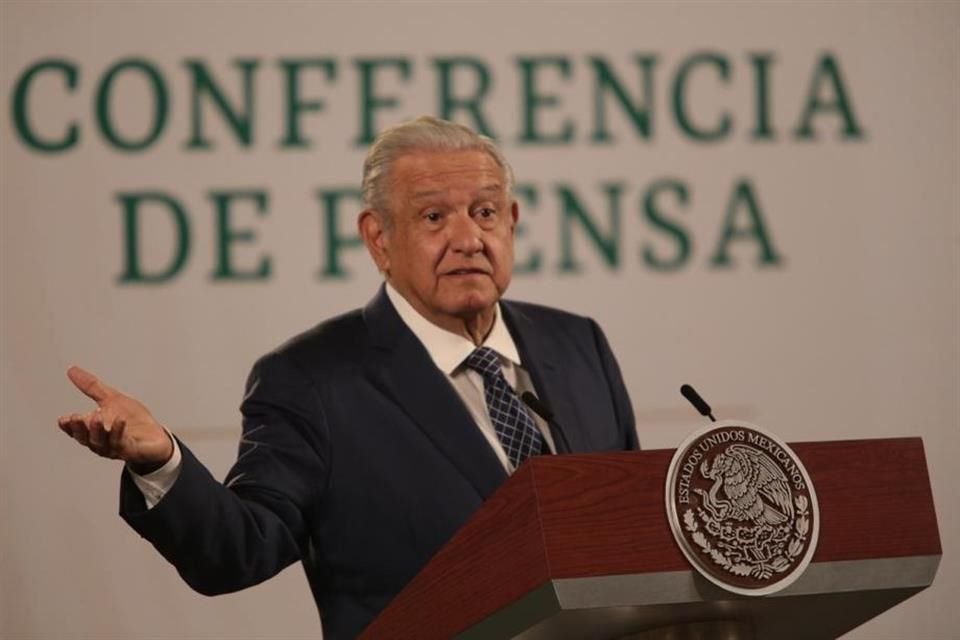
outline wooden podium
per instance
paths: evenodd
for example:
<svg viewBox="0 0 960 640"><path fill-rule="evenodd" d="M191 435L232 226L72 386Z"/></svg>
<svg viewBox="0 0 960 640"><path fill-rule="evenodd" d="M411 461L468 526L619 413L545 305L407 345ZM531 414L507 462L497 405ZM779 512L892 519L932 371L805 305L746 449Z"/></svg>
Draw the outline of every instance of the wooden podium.
<svg viewBox="0 0 960 640"><path fill-rule="evenodd" d="M361 638L581 639L630 638L835 638L931 585L939 564L941 547L922 442L918 437L790 444L808 471L820 499L820 541L809 567L793 584L778 593L762 597L737 596L711 584L691 567L672 537L664 506L665 478L673 451L545 456L529 459L484 505L374 621Z"/></svg>

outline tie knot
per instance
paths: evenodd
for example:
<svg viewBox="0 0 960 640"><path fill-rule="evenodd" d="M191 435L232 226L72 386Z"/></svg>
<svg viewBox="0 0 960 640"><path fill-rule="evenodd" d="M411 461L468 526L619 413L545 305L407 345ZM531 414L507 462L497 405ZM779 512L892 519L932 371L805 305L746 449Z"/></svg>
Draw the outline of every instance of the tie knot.
<svg viewBox="0 0 960 640"><path fill-rule="evenodd" d="M481 374L484 378L495 377L502 374L498 352L488 347L478 347L469 355L465 361L467 367Z"/></svg>

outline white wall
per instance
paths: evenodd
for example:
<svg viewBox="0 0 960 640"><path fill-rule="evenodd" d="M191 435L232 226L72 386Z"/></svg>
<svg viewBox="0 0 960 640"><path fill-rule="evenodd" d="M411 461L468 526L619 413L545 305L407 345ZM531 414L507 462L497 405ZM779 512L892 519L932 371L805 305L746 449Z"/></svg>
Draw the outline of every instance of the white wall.
<svg viewBox="0 0 960 640"><path fill-rule="evenodd" d="M222 476L234 455L242 383L252 360L293 333L369 299L378 279L361 250L342 254L350 276L338 281L317 277L327 253L316 189L358 185L363 149L355 146L361 112L355 57L397 56L411 61L409 81L387 67L378 78L377 91L397 97L397 107L376 114L378 127L437 108L436 56L469 55L489 66L492 86L483 111L514 164L519 182L536 186L539 206L528 208L517 257L542 252L542 270L516 278L509 294L593 315L603 325L624 369L646 448L673 447L700 422L676 392L682 382L693 382L724 417L749 419L791 441L917 435L924 438L945 554L934 586L849 635L853 638L947 638L960 624L953 596L959 588L956 460L960 452L960 317L960 62L960 6L955 2L725 4L470 3L366 4L5 2L0 9L3 107L0 129L2 348L0 376L0 636L7 638L318 637L320 624L299 568L248 592L212 599L193 594L159 556L116 517L118 465L88 455L58 432L55 416L88 407L62 375L69 364L80 363L142 399ZM116 193L151 189L171 193L186 204L193 229L193 249L183 273L165 284L117 284L124 261L123 220ZM138 154L116 151L98 133L94 101L105 71L130 55L157 66L169 88L169 122L156 143ZM254 143L243 149L207 104L209 151L190 150L190 78L183 61L202 59L238 105L241 95L233 58L258 58ZM250 188L269 192L268 213L257 219L248 203L237 207L237 225L256 228L256 243L236 246L238 265L247 269L269 253L274 273L264 282L212 282L214 217L209 190ZM601 55L638 100L641 93L635 54L656 54L653 136L644 140L611 100L608 117L615 144L593 144L593 77L588 58ZM584 270L561 274L561 205L555 185L568 185L583 199L603 233L610 230L603 183L622 184L620 260L610 269L577 227L574 248ZM551 55L570 60L569 79L544 66L542 91L557 93L559 105L537 113L542 128L556 132L567 119L577 127L572 142L554 145L518 143L523 114L517 57ZM710 266L732 188L742 177L749 181L781 264L758 266L756 241L731 244L732 268ZM312 149L280 148L285 111L280 58L331 57L338 65L333 81L318 71L303 74L304 97L325 99L326 110L301 119ZM55 73L42 74L31 88L28 114L38 134L57 139L75 119L80 143L58 154L29 149L12 122L14 88L28 67L46 58L69 59L80 71L72 93ZM658 272L642 262L643 246L669 257L677 246L643 216L643 199L654 182L671 177L690 190L686 209L666 196L661 205L690 234L691 258L676 272ZM816 69L826 53L836 61L862 137L843 137L837 113L814 117L815 141L795 137ZM671 91L679 66L701 52L714 52L730 62L727 84L705 65L691 74L688 101L691 117L705 127L729 111L733 133L711 144L691 140L674 122ZM153 104L142 76L128 75L114 87L113 122L123 136L136 137L147 129ZM748 55L770 53L770 139L755 139L757 82ZM171 254L170 226L162 217L143 231L147 263L160 266ZM345 203L343 230L349 232L357 206Z"/></svg>

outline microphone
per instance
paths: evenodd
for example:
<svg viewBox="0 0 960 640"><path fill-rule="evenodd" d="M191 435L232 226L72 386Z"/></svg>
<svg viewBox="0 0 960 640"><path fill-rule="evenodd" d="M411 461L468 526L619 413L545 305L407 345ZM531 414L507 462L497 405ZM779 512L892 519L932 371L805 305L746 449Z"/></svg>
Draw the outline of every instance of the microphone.
<svg viewBox="0 0 960 640"><path fill-rule="evenodd" d="M559 435L566 452L571 453L572 449L561 426L555 419L552 410L543 403L539 398L529 391L524 391L520 397L524 404L546 422L554 427L557 434Z"/></svg>
<svg viewBox="0 0 960 640"><path fill-rule="evenodd" d="M693 405L702 416L709 417L711 421L716 422L716 420L712 414L712 409L693 388L693 387L688 384L683 384L680 389L681 394Z"/></svg>

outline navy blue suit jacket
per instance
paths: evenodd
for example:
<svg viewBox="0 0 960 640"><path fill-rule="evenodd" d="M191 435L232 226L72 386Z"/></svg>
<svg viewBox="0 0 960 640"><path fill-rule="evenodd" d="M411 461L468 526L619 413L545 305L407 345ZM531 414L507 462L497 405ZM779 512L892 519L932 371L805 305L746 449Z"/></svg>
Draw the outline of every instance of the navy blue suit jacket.
<svg viewBox="0 0 960 640"><path fill-rule="evenodd" d="M207 594L235 591L263 581L297 560L302 562L320 613L325 639L354 638L390 601L507 477L504 470L455 390L396 312L382 288L366 308L326 321L261 358L251 372L242 406L243 432L237 461L221 486L184 445L181 475L164 498L150 511L126 471L121 486L121 514L135 530L152 542L195 590ZM572 450L582 452L638 448L631 405L616 362L599 327L590 319L535 305L503 301L503 316L539 396L553 411ZM564 439L555 433L554 440L562 450Z"/></svg>

